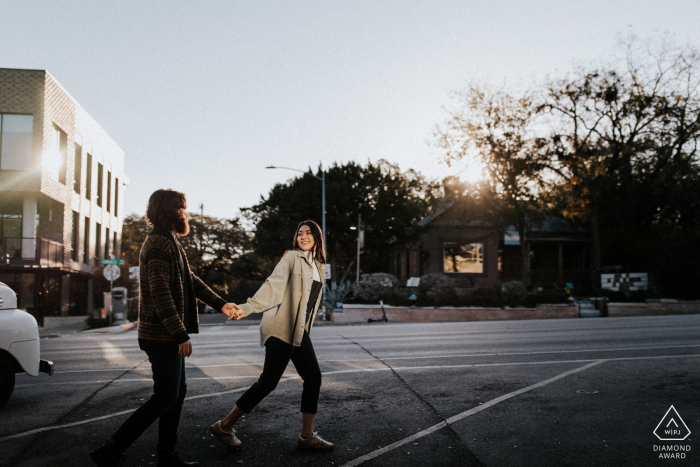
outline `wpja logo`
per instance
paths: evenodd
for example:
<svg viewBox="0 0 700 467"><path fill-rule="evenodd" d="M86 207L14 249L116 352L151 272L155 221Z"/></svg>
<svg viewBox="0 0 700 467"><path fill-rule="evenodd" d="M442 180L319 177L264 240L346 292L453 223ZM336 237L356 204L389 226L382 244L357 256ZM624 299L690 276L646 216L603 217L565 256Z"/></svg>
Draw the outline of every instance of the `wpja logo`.
<svg viewBox="0 0 700 467"><path fill-rule="evenodd" d="M690 435L690 431L687 426L673 406L671 406L659 423L654 431L654 435L660 440L665 441L683 441ZM685 459L687 452L691 450L691 445L667 444L661 445L654 445L654 451L659 453L658 459Z"/></svg>

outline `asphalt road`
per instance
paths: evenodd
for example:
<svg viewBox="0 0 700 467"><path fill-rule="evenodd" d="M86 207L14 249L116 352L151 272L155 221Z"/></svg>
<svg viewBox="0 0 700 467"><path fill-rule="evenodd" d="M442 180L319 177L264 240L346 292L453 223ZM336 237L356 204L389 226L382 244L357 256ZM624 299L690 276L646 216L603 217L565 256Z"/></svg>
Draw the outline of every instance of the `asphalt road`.
<svg viewBox="0 0 700 467"><path fill-rule="evenodd" d="M612 466L700 465L700 444L696 440L700 427L700 315L683 316L449 323L376 324L355 326L316 326L311 335L324 376L316 428L321 436L335 443L334 452L297 452L294 444L301 427L299 409L301 384L291 364L276 390L236 426L244 447L229 451L210 435L208 426L223 417L260 373L264 354L255 321L223 325L220 316L204 316L200 335L193 336L194 353L188 361L188 394L179 431L179 454L186 460L197 460L204 466L350 465L381 466ZM89 451L102 443L151 392L150 368L145 354L139 350L134 330L119 335L73 334L42 340L42 356L55 362L55 375L33 377L18 374L16 389L7 406L0 411L0 465L45 466L90 466ZM126 453L125 466L154 465L157 428L154 424ZM691 432L684 441L660 441L653 433L672 404ZM659 446L671 446L686 458L659 459Z"/></svg>

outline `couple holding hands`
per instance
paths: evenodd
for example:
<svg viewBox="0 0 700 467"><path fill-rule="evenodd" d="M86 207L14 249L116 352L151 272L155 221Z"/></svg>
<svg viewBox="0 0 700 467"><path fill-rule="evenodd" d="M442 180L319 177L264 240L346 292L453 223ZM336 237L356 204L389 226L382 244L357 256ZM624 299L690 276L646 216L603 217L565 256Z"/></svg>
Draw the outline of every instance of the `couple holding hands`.
<svg viewBox="0 0 700 467"><path fill-rule="evenodd" d="M265 312L260 325L261 344L266 348L263 371L259 378L238 400L228 416L210 426L211 433L224 444L231 447L241 447L233 426L241 416L248 413L274 389L291 359L303 382L301 406L303 428L297 439L297 447L303 449L330 450L334 445L322 439L313 430L322 377L309 334L321 300L323 281L321 273L326 260L321 229L314 221L301 222L295 234L292 250L287 251L270 276L251 299L241 305L227 303L191 272L183 249L175 237L189 234L185 194L171 190L156 190L149 199L146 217L152 228L140 251L140 292L138 330L139 347L147 353L152 369L154 383L152 396L127 419L110 439L90 454L95 465L102 467L120 466L123 460L122 453L158 418L157 467L199 466L198 462L183 462L175 451L180 416L187 389L184 359L193 353L189 334L198 333L197 299L225 314L231 319L240 319L253 313Z"/></svg>

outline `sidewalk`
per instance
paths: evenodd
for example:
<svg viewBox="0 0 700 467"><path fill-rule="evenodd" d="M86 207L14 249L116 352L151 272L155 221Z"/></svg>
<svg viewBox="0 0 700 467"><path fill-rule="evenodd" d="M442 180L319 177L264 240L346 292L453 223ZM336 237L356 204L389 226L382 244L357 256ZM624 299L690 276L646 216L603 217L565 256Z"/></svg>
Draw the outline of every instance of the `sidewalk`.
<svg viewBox="0 0 700 467"><path fill-rule="evenodd" d="M85 323L75 323L70 325L47 328L39 327L39 334L40 338L51 338L80 333L93 333L97 334L116 333L121 333L137 328L137 322L124 323L126 324L90 329L85 329Z"/></svg>

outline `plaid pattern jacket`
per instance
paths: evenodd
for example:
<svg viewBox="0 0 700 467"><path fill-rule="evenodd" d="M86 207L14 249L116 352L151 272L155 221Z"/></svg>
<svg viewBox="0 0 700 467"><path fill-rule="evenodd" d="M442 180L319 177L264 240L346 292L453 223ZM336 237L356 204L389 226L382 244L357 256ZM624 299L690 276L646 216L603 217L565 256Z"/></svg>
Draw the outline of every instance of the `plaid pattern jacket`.
<svg viewBox="0 0 700 467"><path fill-rule="evenodd" d="M145 351L176 350L178 345L187 341L190 333L198 333L198 315L196 300L200 300L220 312L226 302L201 281L198 277L191 272L183 249L171 233L154 229L145 240L140 253L140 293L138 327L138 340L140 348ZM188 287L189 322L186 330L184 323L184 287ZM175 247L179 250L186 270L191 280L183 285L179 259Z"/></svg>

